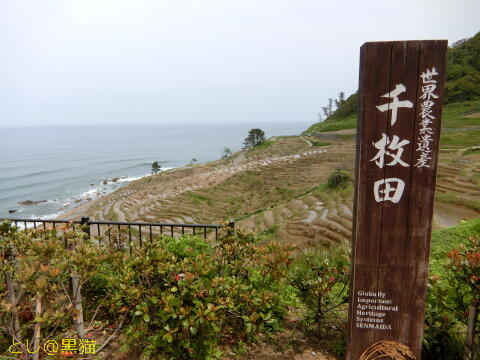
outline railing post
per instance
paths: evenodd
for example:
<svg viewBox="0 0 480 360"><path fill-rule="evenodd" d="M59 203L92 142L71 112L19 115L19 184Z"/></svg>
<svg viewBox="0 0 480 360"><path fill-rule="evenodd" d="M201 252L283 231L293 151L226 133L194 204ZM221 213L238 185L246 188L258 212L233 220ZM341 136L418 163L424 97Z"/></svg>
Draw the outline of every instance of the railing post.
<svg viewBox="0 0 480 360"><path fill-rule="evenodd" d="M77 336L81 339L85 338L85 332L83 314L82 300L81 289L81 284L80 277L74 272L71 276L72 302L74 314L73 319L74 324L77 334ZM84 225L82 231L88 235L90 241L90 230L89 217L82 217L80 221L80 225Z"/></svg>
<svg viewBox="0 0 480 360"><path fill-rule="evenodd" d="M230 235L234 235L235 233L235 221L232 219L230 219L228 226L228 231Z"/></svg>
<svg viewBox="0 0 480 360"><path fill-rule="evenodd" d="M90 239L90 230L89 217L85 217L85 216L81 218L80 223L82 225L87 225L83 230L88 236Z"/></svg>

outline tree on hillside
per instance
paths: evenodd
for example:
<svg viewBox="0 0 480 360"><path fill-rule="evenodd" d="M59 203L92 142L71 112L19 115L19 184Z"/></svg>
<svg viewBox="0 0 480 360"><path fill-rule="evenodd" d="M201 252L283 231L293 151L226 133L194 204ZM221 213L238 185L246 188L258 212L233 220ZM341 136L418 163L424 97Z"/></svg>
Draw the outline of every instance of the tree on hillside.
<svg viewBox="0 0 480 360"><path fill-rule="evenodd" d="M339 93L338 99L335 100L335 105L337 110L346 102L345 98L345 94L343 91Z"/></svg>
<svg viewBox="0 0 480 360"><path fill-rule="evenodd" d="M196 158L192 158L192 161L191 159L190 164L194 164L198 162Z"/></svg>
<svg viewBox="0 0 480 360"><path fill-rule="evenodd" d="M480 98L480 32L473 37L455 42L447 51L447 67L444 102L445 104L454 102L474 100Z"/></svg>
<svg viewBox="0 0 480 360"><path fill-rule="evenodd" d="M322 107L322 110L325 116L326 118L327 116L327 119L330 114L327 106L323 106L325 107Z"/></svg>
<svg viewBox="0 0 480 360"><path fill-rule="evenodd" d="M334 102L332 98L329 98L328 101L329 101L328 104L328 110L330 116L333 112L333 102Z"/></svg>
<svg viewBox="0 0 480 360"><path fill-rule="evenodd" d="M161 165L159 165L158 161L154 161L153 163L152 161L151 169L152 175L155 174L156 174L160 171L161 167Z"/></svg>
<svg viewBox="0 0 480 360"><path fill-rule="evenodd" d="M342 90L338 96L335 100L331 98L328 99L328 105L323 107L322 108L323 113L327 119L332 116L332 115L342 117L346 115L351 115L353 109L354 113L356 110L356 94L352 95L347 99L345 99L345 94ZM335 110L333 110L333 104L335 104Z"/></svg>
<svg viewBox="0 0 480 360"><path fill-rule="evenodd" d="M228 148L226 147L225 146L222 154L222 158L221 156L222 159L227 159L231 157L232 155L232 151Z"/></svg>
<svg viewBox="0 0 480 360"><path fill-rule="evenodd" d="M244 148L249 148L257 146L261 144L265 141L265 133L261 129L255 128L249 131L248 135L245 139L244 144Z"/></svg>
<svg viewBox="0 0 480 360"><path fill-rule="evenodd" d="M346 102L345 98L345 94L342 90L339 94L338 99L329 98L328 101L328 105L323 107L322 108L323 113L327 118L330 116L337 110L342 107L342 105ZM333 108L334 104L335 106L335 110Z"/></svg>

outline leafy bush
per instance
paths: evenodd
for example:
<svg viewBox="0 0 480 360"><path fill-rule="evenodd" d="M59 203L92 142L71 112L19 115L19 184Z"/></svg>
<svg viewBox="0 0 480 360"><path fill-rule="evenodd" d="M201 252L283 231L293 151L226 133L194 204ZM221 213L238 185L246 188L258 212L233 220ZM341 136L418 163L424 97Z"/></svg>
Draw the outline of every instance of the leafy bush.
<svg viewBox="0 0 480 360"><path fill-rule="evenodd" d="M327 183L327 187L332 189L341 188L345 188L351 180L351 179L348 173L342 170L337 170L329 175Z"/></svg>
<svg viewBox="0 0 480 360"><path fill-rule="evenodd" d="M216 358L220 356L219 346L251 342L260 334L267 334L281 329L283 319L294 295L286 280L286 273L291 260L292 246L261 241L253 235L229 229L221 236L219 244L213 245L200 237L186 236L177 239L163 236L129 252L128 237L120 230L109 231L110 240L95 244L82 232L77 232L70 229L17 231L12 227L3 225L0 237L0 275L2 279L8 272L18 288L25 289L17 306L8 303L4 283L0 284L0 338L8 339L6 343L0 342L0 353L7 350L13 336L11 325L19 313L21 339L31 338L34 332L40 329L42 338L49 333L58 338L70 328L72 320L78 319L79 313L75 311L69 296L68 283L72 275L78 276L82 285L84 317L92 321L95 316L103 321L122 318L120 324L125 323L126 346L147 358L174 359L199 359ZM33 303L41 298L43 310L40 314L32 313Z"/></svg>
<svg viewBox="0 0 480 360"><path fill-rule="evenodd" d="M348 302L349 282L349 259L346 251L340 247L335 250L311 249L298 256L289 273L290 283L298 290L299 295L306 307L306 311L303 321L307 330L314 330L315 337L329 337L329 349L338 355L344 356L346 346L346 306Z"/></svg>
<svg viewBox="0 0 480 360"><path fill-rule="evenodd" d="M51 230L31 230L19 231L5 223L0 228L0 277L8 279L14 292L15 300L12 304L10 293L0 292L0 331L9 341L9 346L14 335L18 342L34 337L35 349L40 343L43 333L53 333L60 334L71 325L72 321L77 324L82 315L75 306L76 302L69 290L69 280L76 277L81 285L86 284L98 271L98 263L108 263L109 254L107 250L99 246L94 246L84 232L65 228L61 231ZM92 297L86 307L86 311L97 306L96 302L98 298ZM83 337L82 330L76 326L79 337Z"/></svg>
<svg viewBox="0 0 480 360"><path fill-rule="evenodd" d="M335 112L334 112L328 117L328 121L332 120L336 120L346 118L353 115L356 115L358 110L358 92L356 92L349 96L347 100L340 105Z"/></svg>
<svg viewBox="0 0 480 360"><path fill-rule="evenodd" d="M474 146L468 149L463 152L463 155L478 154L480 154L480 146Z"/></svg>
<svg viewBox="0 0 480 360"><path fill-rule="evenodd" d="M454 249L447 253L447 256L449 261L446 267L450 270L449 277L452 284L457 287L462 294L463 306L465 309L470 303L480 304L480 242L478 238L471 236L466 246L461 249Z"/></svg>
<svg viewBox="0 0 480 360"><path fill-rule="evenodd" d="M438 276L434 276L429 279L427 290L427 296L424 335L423 342L422 359L431 360L453 360L462 358L463 346L460 338L456 332L458 326L457 322L451 311L448 300L452 293L452 289L446 284L440 281Z"/></svg>
<svg viewBox="0 0 480 360"><path fill-rule="evenodd" d="M480 97L480 33L477 33L474 37L456 42L452 47L448 49L447 58L447 73L444 102L447 103L462 101L472 100Z"/></svg>
<svg viewBox="0 0 480 360"><path fill-rule="evenodd" d="M166 358L187 359L201 359L219 356L218 343L235 343L239 341L251 341L258 333L278 330L286 308L282 294L283 283L282 278L291 259L291 247L273 244L259 245L253 236L239 233L223 236L220 245L215 248L198 238L184 237L180 239L163 238L138 250L121 265L112 276L111 283L114 287L115 307L129 307L132 320L127 332L133 346L141 346L147 353L164 354Z"/></svg>
<svg viewBox="0 0 480 360"><path fill-rule="evenodd" d="M478 309L480 298L480 243L477 237L468 235L478 233L478 218L449 229L447 229L434 233L433 239L434 243L431 270L435 273L431 277L428 284L427 301L423 350L425 359L444 359L448 360L462 358L465 344L474 341L466 337L466 329L469 319L469 310ZM475 329L475 338L479 334L478 323L473 322L471 326ZM479 354L478 344L472 347L473 352ZM452 249L452 245L458 247Z"/></svg>

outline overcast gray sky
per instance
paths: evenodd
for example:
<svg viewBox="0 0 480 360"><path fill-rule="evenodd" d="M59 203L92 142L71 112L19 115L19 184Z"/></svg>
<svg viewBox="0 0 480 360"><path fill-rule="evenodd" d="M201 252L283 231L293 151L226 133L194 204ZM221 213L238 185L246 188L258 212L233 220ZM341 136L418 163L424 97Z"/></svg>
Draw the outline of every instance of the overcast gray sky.
<svg viewBox="0 0 480 360"><path fill-rule="evenodd" d="M188 122L316 121L316 115L330 98L343 91L348 95L357 89L359 47L366 41L425 39L447 39L451 42L472 36L480 30L480 1L476 0L328 1L314 0L29 0L0 0L0 125L153 124Z"/></svg>

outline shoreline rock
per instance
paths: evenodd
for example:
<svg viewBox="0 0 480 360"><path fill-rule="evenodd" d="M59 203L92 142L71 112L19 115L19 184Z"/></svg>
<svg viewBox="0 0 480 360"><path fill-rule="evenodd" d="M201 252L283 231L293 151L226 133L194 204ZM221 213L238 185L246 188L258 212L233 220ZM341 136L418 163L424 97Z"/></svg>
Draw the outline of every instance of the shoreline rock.
<svg viewBox="0 0 480 360"><path fill-rule="evenodd" d="M18 201L17 205L35 205L43 203L45 203L48 201L46 200L33 201L31 200L27 200L19 202Z"/></svg>

